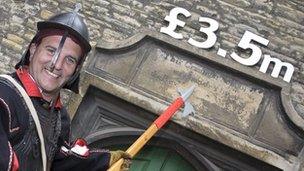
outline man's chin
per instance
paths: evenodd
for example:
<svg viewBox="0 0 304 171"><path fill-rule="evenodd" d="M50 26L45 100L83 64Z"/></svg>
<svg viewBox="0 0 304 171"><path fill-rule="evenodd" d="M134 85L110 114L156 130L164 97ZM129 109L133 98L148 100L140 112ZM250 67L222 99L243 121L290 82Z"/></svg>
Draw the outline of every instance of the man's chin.
<svg viewBox="0 0 304 171"><path fill-rule="evenodd" d="M60 88L47 88L41 87L41 89L43 94L52 96L56 95L60 92Z"/></svg>
<svg viewBox="0 0 304 171"><path fill-rule="evenodd" d="M53 87L49 85L45 84L40 84L40 86L39 86L44 96L53 97L51 98L56 98L63 86L62 85L60 86Z"/></svg>

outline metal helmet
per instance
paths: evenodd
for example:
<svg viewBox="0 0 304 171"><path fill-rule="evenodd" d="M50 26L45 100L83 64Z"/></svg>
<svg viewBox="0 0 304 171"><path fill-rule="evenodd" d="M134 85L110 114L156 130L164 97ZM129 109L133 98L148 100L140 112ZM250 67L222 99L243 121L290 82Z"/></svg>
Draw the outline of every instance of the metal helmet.
<svg viewBox="0 0 304 171"><path fill-rule="evenodd" d="M51 66L49 67L54 67L55 63L56 63L61 51L67 36L72 36L76 38L83 50L83 54L73 75L63 88L66 88L78 93L79 72L82 65L88 52L91 50L91 46L89 42L89 36L88 29L81 16L77 13L80 8L80 4L77 4L75 10L72 12L62 13L54 16L45 21L41 21L37 23L37 27L38 31L32 40L30 45L36 42L40 35L39 35L43 30L56 29L63 30L64 32L58 47L55 53L51 62ZM29 59L30 55L29 51L29 47L23 55L21 59L15 66L16 70L17 69L25 65L29 65Z"/></svg>
<svg viewBox="0 0 304 171"><path fill-rule="evenodd" d="M41 21L37 23L37 26L38 30L48 29L50 28L63 29L67 30L69 34L71 34L74 36L79 39L79 40L84 46L85 53L87 53L91 50L91 46L89 43L89 35L87 27L83 20L77 13L73 12L70 12L66 13L62 13L54 16L49 19L50 20L45 21Z"/></svg>

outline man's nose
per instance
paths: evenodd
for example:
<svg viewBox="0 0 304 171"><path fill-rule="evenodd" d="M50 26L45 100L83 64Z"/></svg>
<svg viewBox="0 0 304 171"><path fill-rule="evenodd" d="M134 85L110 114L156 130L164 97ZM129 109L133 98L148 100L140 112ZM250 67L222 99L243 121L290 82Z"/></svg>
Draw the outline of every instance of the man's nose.
<svg viewBox="0 0 304 171"><path fill-rule="evenodd" d="M63 66L65 58L63 55L60 55L57 60L54 66L55 69L57 70L61 70Z"/></svg>

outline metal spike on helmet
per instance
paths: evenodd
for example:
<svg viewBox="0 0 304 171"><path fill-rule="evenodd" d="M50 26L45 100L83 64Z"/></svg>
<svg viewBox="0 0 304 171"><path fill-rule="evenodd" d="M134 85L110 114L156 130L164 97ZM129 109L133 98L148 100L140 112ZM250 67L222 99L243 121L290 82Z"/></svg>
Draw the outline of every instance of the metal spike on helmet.
<svg viewBox="0 0 304 171"><path fill-rule="evenodd" d="M72 35L74 37L80 42L83 51L83 56L78 64L78 69L77 67L74 74L64 87L73 91L78 94L78 89L79 71L87 54L91 50L91 46L89 42L89 38L88 29L81 16L78 15L78 13L81 8L81 4L77 3L73 12L61 13L52 17L45 21L41 21L37 23L38 33L35 35L30 44L36 43L38 35L42 30L49 29L57 29L64 30L64 33L62 37L54 55L51 61L49 68L52 72L57 61L64 44L65 40L68 35ZM18 68L29 64L29 57L30 55L29 50L29 46L28 48L22 57L20 61L16 64L15 68L18 69Z"/></svg>
<svg viewBox="0 0 304 171"><path fill-rule="evenodd" d="M76 3L75 6L74 12L78 13L78 11L80 11L82 7L80 3Z"/></svg>

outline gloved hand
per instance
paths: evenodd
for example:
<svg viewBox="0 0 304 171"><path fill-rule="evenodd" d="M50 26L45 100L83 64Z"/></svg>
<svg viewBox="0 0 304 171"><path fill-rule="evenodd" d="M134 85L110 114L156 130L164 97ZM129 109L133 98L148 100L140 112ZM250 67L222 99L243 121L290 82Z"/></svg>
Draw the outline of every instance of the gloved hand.
<svg viewBox="0 0 304 171"><path fill-rule="evenodd" d="M110 167L120 159L123 158L124 160L123 164L121 166L121 171L125 171L129 170L131 163L131 157L127 152L120 150L116 150L118 151L110 151L110 158L109 167Z"/></svg>

